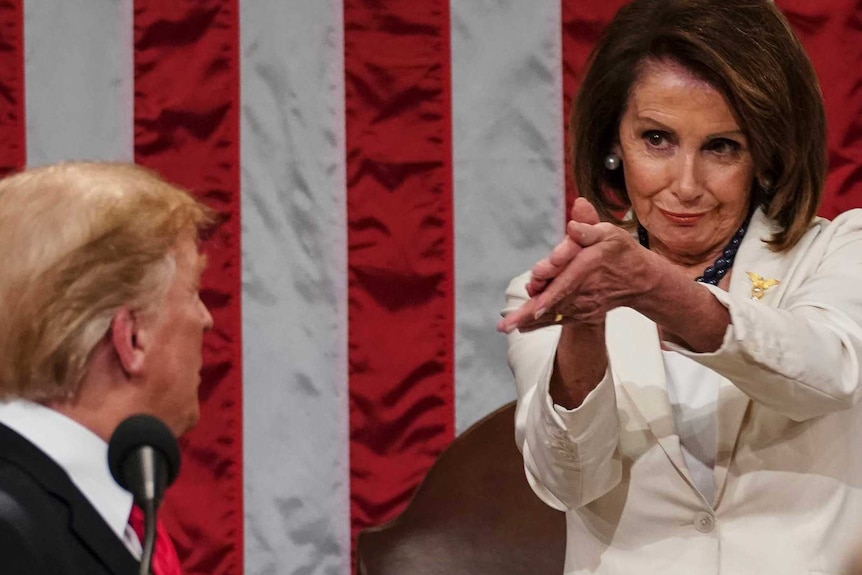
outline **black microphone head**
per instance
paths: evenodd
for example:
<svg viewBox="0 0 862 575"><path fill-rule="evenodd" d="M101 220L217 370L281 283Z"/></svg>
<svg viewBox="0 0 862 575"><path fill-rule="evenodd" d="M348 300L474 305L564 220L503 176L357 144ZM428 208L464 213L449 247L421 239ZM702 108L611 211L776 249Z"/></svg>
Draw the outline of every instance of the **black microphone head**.
<svg viewBox="0 0 862 575"><path fill-rule="evenodd" d="M111 436L108 447L108 461L110 470L113 477L118 484L129 491L133 491L128 484L128 478L125 469L129 457L137 450L144 447L151 447L163 457L166 469L166 486L170 485L176 478L179 472L180 464L180 454L176 439L166 424L154 416L142 414L137 414L130 417L121 422Z"/></svg>

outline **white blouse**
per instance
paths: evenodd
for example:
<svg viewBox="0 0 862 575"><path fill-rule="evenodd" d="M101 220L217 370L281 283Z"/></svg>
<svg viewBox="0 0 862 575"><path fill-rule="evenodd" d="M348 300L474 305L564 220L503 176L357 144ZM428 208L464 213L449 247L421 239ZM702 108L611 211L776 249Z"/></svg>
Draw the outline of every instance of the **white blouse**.
<svg viewBox="0 0 862 575"><path fill-rule="evenodd" d="M671 351L662 351L669 399L671 406L675 428L679 437L683 457L695 485L709 503L714 502L715 491L714 470L717 447L717 402L721 376L714 371L677 352Z"/></svg>

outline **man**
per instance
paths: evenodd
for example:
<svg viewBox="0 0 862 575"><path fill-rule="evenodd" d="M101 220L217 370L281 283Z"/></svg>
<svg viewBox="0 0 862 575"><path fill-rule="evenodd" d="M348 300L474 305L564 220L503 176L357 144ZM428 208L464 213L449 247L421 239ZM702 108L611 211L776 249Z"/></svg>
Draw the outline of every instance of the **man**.
<svg viewBox="0 0 862 575"><path fill-rule="evenodd" d="M107 442L118 424L131 415L144 412L162 419L177 437L196 424L199 412L197 394L203 333L212 326L212 317L197 294L204 260L197 250L198 233L212 223L212 213L188 194L135 165L104 163L68 163L28 170L0 181L0 572L7 574L137 574L141 541L128 525L133 497L113 481L107 463Z"/></svg>

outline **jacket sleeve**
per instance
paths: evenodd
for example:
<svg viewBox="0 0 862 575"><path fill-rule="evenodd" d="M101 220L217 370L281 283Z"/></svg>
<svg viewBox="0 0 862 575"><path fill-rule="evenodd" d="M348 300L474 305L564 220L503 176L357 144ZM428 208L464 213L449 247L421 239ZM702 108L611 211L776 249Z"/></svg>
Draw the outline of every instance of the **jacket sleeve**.
<svg viewBox="0 0 862 575"><path fill-rule="evenodd" d="M852 210L815 230L816 236L800 248L805 252L795 255L777 307L771 307L766 296L760 301L726 292L713 286L706 286L729 311L731 320L721 347L713 353L697 354L670 344L676 350L726 377L755 401L798 421L851 407L862 398L862 372L859 367L862 356L862 210Z"/></svg>
<svg viewBox="0 0 862 575"><path fill-rule="evenodd" d="M540 498L552 507L561 510L578 508L602 496L618 484L621 478L621 465L616 453L619 431L614 383L609 369L599 384L578 408L570 411L553 404L548 389L561 328L556 325L525 333L514 331L509 335L508 360L515 377L518 396L515 427L516 441L523 455L528 482ZM526 291L528 273L513 279L507 291L507 303L504 314L517 308L528 299Z"/></svg>

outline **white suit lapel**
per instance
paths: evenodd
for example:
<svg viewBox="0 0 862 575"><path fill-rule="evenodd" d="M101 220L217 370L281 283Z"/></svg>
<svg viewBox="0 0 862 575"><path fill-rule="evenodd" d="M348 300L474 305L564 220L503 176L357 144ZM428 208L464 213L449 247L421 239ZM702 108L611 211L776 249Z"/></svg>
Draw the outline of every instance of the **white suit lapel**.
<svg viewBox="0 0 862 575"><path fill-rule="evenodd" d="M757 210L752 217L746 237L735 258L728 292L736 297L748 299L753 297L753 283L747 272L751 272L764 279L779 280L778 284L768 288L762 293L759 303L765 305L776 306L785 290L790 258L785 255L773 252L763 240L770 238L774 230L761 210ZM729 466L744 419L751 400L731 382L723 378L718 393L717 418L717 450L714 472L716 500L714 504L717 507L723 495Z"/></svg>

